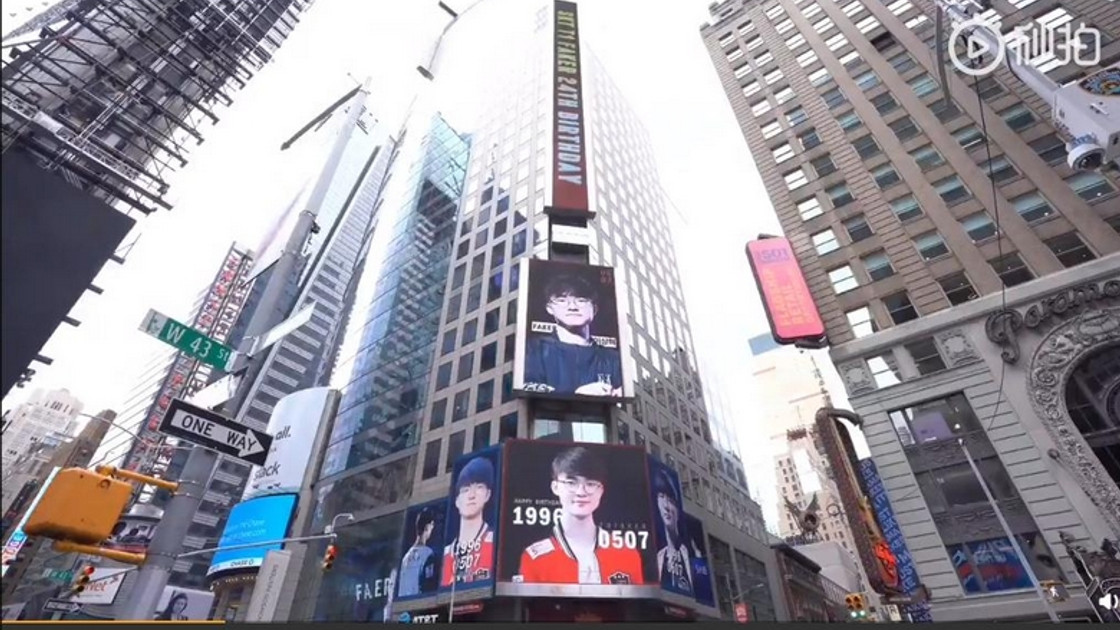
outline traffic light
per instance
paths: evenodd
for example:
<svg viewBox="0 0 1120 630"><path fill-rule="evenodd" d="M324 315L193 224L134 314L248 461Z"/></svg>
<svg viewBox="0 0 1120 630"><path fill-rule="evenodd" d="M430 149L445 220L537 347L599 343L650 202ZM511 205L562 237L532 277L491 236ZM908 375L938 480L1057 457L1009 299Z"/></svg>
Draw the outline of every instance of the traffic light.
<svg viewBox="0 0 1120 630"><path fill-rule="evenodd" d="M333 544L329 544L325 552L322 562L322 571L328 571L332 568L337 556L337 547Z"/></svg>
<svg viewBox="0 0 1120 630"><path fill-rule="evenodd" d="M77 595L83 592L91 580L92 576L95 571L95 567L91 565L84 565L78 572L71 587L70 592L71 595Z"/></svg>
<svg viewBox="0 0 1120 630"><path fill-rule="evenodd" d="M28 536L37 536L83 544L97 544L108 538L132 496L132 485L82 468L69 468L59 472L44 492L22 528Z"/></svg>
<svg viewBox="0 0 1120 630"><path fill-rule="evenodd" d="M851 593L845 596L845 603L849 612L849 617L854 620L861 620L867 618L868 614L863 594L858 593Z"/></svg>

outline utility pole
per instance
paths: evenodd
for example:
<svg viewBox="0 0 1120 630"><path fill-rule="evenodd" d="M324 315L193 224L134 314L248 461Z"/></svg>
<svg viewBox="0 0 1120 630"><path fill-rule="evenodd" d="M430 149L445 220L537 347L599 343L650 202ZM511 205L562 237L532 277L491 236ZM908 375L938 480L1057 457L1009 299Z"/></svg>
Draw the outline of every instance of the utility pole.
<svg viewBox="0 0 1120 630"><path fill-rule="evenodd" d="M181 554L182 545L218 460L219 454L203 448L194 448L186 462L177 491L168 504L147 552L147 559L138 572L127 604L120 618L124 620L151 620L175 562ZM303 249L315 226L315 220L350 137L349 130L356 126L369 91L370 79L368 78L350 100L351 107L305 206L302 210L266 285L259 304L246 328L246 340L261 335L281 319L280 309L289 279L295 271ZM232 408L239 410L235 417L241 417L246 409L245 403L256 379L246 379L240 386Z"/></svg>

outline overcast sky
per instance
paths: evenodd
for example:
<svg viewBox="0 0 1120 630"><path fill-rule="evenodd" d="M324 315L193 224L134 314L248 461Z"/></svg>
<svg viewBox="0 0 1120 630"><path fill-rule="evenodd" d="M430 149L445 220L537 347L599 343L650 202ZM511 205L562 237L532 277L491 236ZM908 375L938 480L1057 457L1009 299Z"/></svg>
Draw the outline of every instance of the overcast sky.
<svg viewBox="0 0 1120 630"><path fill-rule="evenodd" d="M105 295L86 294L71 314L83 324L78 328L62 325L42 352L56 361L52 367L39 367L32 385L3 399L5 410L22 401L33 389L66 387L83 401L88 412L121 407L144 364L161 349L161 344L136 329L149 308L184 319L198 293L211 279L232 241L256 248L272 215L282 209L298 160L277 150L282 141L366 74L373 76L372 107L383 121L398 121L421 80L413 68L447 19L431 0L317 0L272 62L236 98L217 126L204 131L207 141L192 151L190 165L176 176L170 197L175 209L140 220L140 237L123 267L110 262L96 281ZM745 242L763 232L781 233L778 223L700 36L698 27L708 19L707 0L650 3L646 0L580 0L581 31L651 134L664 188L679 212L676 240L693 332L705 377L716 381L737 431L752 490L773 523L776 487L768 438L753 422L748 339L767 327L744 253ZM38 1L3 1L5 19ZM460 9L473 0L459 0L449 4Z"/></svg>

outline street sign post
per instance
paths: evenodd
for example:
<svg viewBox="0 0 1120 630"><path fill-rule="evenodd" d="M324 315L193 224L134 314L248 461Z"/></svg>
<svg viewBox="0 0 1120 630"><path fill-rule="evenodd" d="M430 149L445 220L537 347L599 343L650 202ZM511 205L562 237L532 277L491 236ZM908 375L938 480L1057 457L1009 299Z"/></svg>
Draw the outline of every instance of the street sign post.
<svg viewBox="0 0 1120 630"><path fill-rule="evenodd" d="M264 465L273 440L272 436L262 432L253 430L225 416L187 403L179 399L172 399L158 429L162 433L184 440L246 463L259 466Z"/></svg>
<svg viewBox="0 0 1120 630"><path fill-rule="evenodd" d="M81 610L81 604L64 599L52 598L46 601L43 608L44 613L67 613L72 614Z"/></svg>
<svg viewBox="0 0 1120 630"><path fill-rule="evenodd" d="M140 330L208 365L223 370L232 364L235 354L232 348L188 326L154 310L150 310L140 325Z"/></svg>

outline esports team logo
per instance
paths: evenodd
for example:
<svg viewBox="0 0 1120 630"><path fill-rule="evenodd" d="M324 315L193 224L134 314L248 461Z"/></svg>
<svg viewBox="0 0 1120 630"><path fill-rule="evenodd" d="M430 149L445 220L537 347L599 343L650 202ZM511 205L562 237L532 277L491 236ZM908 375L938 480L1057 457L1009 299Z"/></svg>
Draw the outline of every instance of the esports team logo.
<svg viewBox="0 0 1120 630"><path fill-rule="evenodd" d="M1099 29L1083 24L1074 27L1072 21L1053 28L1038 23L1020 24L1006 34L1002 32L998 15L991 19L976 15L955 24L948 39L948 52L954 68L966 76L981 77L991 74L1007 59L1017 64L1052 63L1057 67L1072 63L1084 67L1096 66L1101 61L1102 39Z"/></svg>

